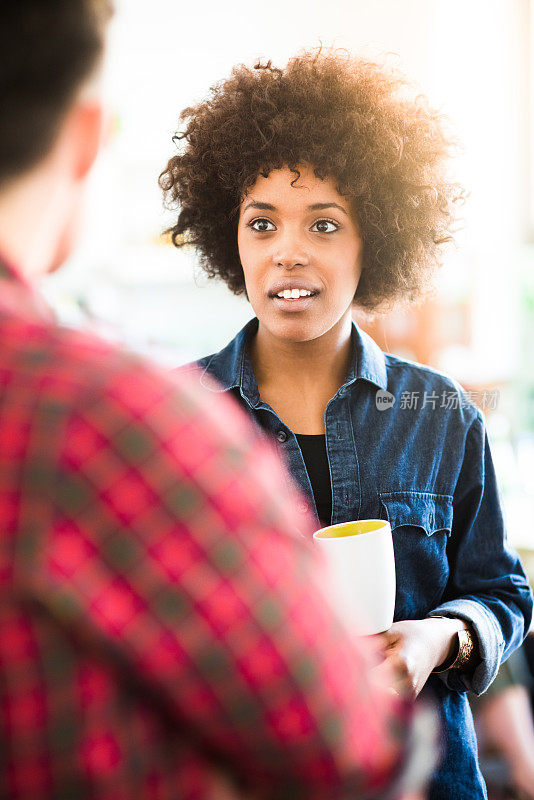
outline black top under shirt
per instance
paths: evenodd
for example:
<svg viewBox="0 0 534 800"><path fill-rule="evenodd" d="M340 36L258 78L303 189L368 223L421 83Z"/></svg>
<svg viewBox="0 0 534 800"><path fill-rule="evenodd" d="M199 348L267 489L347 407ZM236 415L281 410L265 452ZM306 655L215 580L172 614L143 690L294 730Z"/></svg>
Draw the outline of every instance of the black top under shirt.
<svg viewBox="0 0 534 800"><path fill-rule="evenodd" d="M330 525L332 512L332 494L330 474L326 445L326 438L325 434L319 435L295 434L296 438L301 450L310 481L319 519L323 525Z"/></svg>

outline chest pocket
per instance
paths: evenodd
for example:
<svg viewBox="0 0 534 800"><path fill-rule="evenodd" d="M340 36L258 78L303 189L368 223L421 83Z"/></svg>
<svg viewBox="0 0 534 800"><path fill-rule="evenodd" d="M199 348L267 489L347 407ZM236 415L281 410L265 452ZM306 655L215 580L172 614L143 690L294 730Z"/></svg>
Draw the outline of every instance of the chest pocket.
<svg viewBox="0 0 534 800"><path fill-rule="evenodd" d="M451 496L424 492L383 492L379 494L382 518L388 519L392 528L397 580L395 620L421 618L440 603L449 575L449 565L447 557L447 541L452 531L453 509Z"/></svg>

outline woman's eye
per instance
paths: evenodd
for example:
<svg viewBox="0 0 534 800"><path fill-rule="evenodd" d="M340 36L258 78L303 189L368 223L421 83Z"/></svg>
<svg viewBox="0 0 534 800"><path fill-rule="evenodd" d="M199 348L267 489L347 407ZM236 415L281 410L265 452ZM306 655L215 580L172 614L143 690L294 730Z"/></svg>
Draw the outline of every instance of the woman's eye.
<svg viewBox="0 0 534 800"><path fill-rule="evenodd" d="M263 218L259 218L250 222L249 225L252 229L261 232L265 232L272 231L276 229L274 225L270 220Z"/></svg>
<svg viewBox="0 0 534 800"><path fill-rule="evenodd" d="M341 227L336 223L330 220L322 219L315 222L311 229L312 231L316 231L322 233L332 233L337 230Z"/></svg>

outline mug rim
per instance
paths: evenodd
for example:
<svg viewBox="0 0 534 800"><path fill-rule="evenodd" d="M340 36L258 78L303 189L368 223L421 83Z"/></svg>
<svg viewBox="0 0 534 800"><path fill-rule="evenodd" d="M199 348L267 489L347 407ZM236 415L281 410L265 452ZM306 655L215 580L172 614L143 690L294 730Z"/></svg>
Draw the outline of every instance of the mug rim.
<svg viewBox="0 0 534 800"><path fill-rule="evenodd" d="M368 519L354 520L350 520L346 522L338 523L320 528L313 533L313 538L322 541L340 541L348 539L354 536L363 537L379 532L383 528L387 526L391 531L391 526L389 520L370 518ZM377 522L381 523L381 527L366 532L349 534L344 536L322 537L317 535L327 530L336 528L358 522Z"/></svg>

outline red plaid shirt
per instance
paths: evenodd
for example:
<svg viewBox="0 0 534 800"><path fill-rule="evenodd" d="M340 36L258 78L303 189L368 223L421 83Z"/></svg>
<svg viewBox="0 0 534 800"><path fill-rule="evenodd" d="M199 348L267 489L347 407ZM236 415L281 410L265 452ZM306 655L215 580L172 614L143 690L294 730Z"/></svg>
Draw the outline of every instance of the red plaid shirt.
<svg viewBox="0 0 534 800"><path fill-rule="evenodd" d="M140 359L90 337L58 327L40 308L38 299L14 272L1 268L0 289L0 798L72 800L172 800L253 796L289 800L357 796L381 796L404 759L410 712L368 683L366 656L335 622L318 586L320 572L308 541L310 522L296 511L298 501L269 444L257 439L244 415L222 398L205 397L196 382L168 377Z"/></svg>

